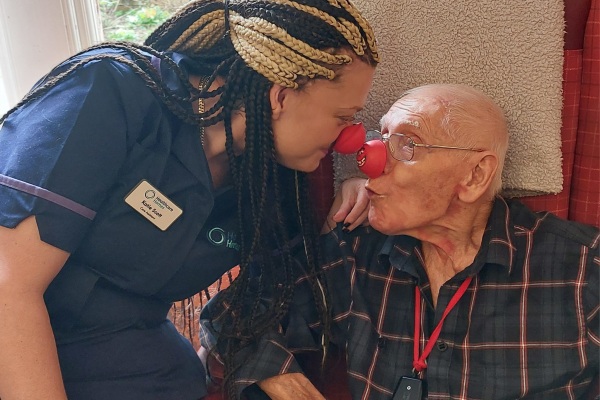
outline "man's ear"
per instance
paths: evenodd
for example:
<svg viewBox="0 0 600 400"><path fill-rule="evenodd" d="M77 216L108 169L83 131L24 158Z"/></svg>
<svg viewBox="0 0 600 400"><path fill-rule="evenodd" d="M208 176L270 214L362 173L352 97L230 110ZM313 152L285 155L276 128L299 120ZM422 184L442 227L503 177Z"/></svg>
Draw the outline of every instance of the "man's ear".
<svg viewBox="0 0 600 400"><path fill-rule="evenodd" d="M272 112L272 119L278 119L283 111L286 104L286 100L289 93L289 89L281 85L275 84L271 87L269 92L269 96Z"/></svg>
<svg viewBox="0 0 600 400"><path fill-rule="evenodd" d="M495 153L487 151L489 152L479 153L478 161L473 167L469 173L461 183L462 188L459 192L459 199L465 202L471 203L476 201L488 192L488 190L493 183L498 167L498 159Z"/></svg>

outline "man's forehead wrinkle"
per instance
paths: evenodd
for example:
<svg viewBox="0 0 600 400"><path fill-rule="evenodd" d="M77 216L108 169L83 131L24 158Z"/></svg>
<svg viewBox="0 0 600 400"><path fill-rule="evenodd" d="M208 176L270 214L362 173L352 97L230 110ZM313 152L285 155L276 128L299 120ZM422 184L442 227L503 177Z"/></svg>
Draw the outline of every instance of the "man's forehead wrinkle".
<svg viewBox="0 0 600 400"><path fill-rule="evenodd" d="M424 135L421 139L432 140L437 140L446 141L448 137L445 129L442 129L443 121L446 118L448 107L450 107L451 102L443 96L429 93L417 93L417 95L421 95L421 97L412 102L415 104L414 111L418 111L418 116L421 123L420 128Z"/></svg>
<svg viewBox="0 0 600 400"><path fill-rule="evenodd" d="M449 139L445 129L442 128L447 111L451 104L451 101L441 94L428 91L417 91L399 99L395 102L386 114L381 118L381 125L383 129L395 133L403 133L402 128L407 129L415 134L423 141L433 141L437 140L445 142Z"/></svg>
<svg viewBox="0 0 600 400"><path fill-rule="evenodd" d="M421 128L420 117L416 115L407 115L403 114L399 115L394 113L388 114L382 119L382 126L393 127L406 126L406 125L414 127L418 129Z"/></svg>
<svg viewBox="0 0 600 400"><path fill-rule="evenodd" d="M414 106L419 103L416 101L405 102L403 98L392 105L392 106L386 115L382 119L382 125L385 124L389 125L408 124L418 127L418 123L416 120L415 111L419 112L418 111L417 107Z"/></svg>
<svg viewBox="0 0 600 400"><path fill-rule="evenodd" d="M382 119L382 126L392 126L396 127L405 126L410 126L422 131L435 131L436 125L439 125L440 113L443 115L445 109L443 104L437 99L429 97L421 98L409 96L399 100L392 106L387 114Z"/></svg>

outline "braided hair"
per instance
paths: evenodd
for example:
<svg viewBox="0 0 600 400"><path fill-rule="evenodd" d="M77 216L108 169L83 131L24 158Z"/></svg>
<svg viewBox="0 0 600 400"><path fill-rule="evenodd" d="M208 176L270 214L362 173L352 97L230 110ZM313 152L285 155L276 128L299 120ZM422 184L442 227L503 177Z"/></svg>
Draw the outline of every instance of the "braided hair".
<svg viewBox="0 0 600 400"><path fill-rule="evenodd" d="M225 324L219 340L225 342L225 375L228 397L235 397L235 388L230 378L238 366L233 363L234 354L267 330L276 327L286 313L293 294L294 284L292 244L294 233L302 234L309 279L324 331L323 345L325 351L330 323L325 283L320 279L315 221L310 218L310 198L305 174L288 170L276 163L268 91L274 83L297 90L310 79L319 78L333 80L340 69L354 59L348 53L374 66L379 58L372 29L349 0L229 0L225 5L219 1L206 0L190 4L156 30L145 43L160 51L166 50L185 53L201 66L215 70L210 80L222 74L226 82L217 108L221 106L227 137L226 146L237 191L241 253L240 274L222 300L229 305L230 323ZM232 107L243 102L246 114L246 135L245 152L239 161L234 158L230 120ZM260 302L261 294L267 291L271 293L272 301L266 305ZM250 293L254 294L252 305L246 308L242 299ZM254 280L250 269L259 269ZM204 117L210 116L214 109L208 111Z"/></svg>
<svg viewBox="0 0 600 400"><path fill-rule="evenodd" d="M229 378L238 367L233 361L233 355L269 329L276 328L286 313L294 291L294 239L301 236L301 255L305 260L308 278L320 316L324 334L322 345L326 348L331 317L328 312L326 286L320 275L317 242L318 230L310 209L311 200L306 174L291 170L277 163L268 90L275 84L300 90L311 79L336 79L343 67L355 58L374 66L380 61L372 29L350 0L196 0L183 7L151 34L141 46L128 43L105 43L94 48L121 48L132 56L126 57L113 53L94 54L75 63L31 92L18 104L0 119L0 124L9 115L24 104L40 96L74 71L95 60L108 57L130 66L181 120L204 127L223 121L226 135L225 145L234 186L237 193L237 213L241 259L240 273L222 299L229 305L229 323L225 324L219 339L225 350L227 392L229 397L234 397L235 389ZM148 52L169 64L185 84L188 92L187 96L176 95L163 84L147 57ZM184 73L165 52L182 53L192 60L191 72L210 77L202 90L196 89L187 80ZM246 116L245 150L239 157L234 154L231 117L233 113L243 108ZM218 98L214 106L197 115L189 108L189 101L213 97ZM223 78L224 84L213 91L207 90L217 77ZM261 295L268 292L272 295L272 301L265 305L260 302ZM249 297L253 299L249 308L241 299Z"/></svg>

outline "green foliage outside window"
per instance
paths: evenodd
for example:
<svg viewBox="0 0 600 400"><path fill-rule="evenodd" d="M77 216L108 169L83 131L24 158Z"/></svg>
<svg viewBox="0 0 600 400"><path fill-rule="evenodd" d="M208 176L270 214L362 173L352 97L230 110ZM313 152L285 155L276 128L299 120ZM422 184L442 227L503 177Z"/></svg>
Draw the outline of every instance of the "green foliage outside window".
<svg viewBox="0 0 600 400"><path fill-rule="evenodd" d="M128 41L138 43L142 43L149 34L172 14L177 9L189 0L99 0L99 6L102 18L102 22L105 39L111 41Z"/></svg>

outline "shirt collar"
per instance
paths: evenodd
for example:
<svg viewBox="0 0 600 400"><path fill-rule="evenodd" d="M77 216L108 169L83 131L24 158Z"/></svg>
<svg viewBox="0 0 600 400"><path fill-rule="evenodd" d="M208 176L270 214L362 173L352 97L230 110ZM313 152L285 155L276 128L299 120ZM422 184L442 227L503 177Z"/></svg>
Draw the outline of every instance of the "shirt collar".
<svg viewBox="0 0 600 400"><path fill-rule="evenodd" d="M411 260L416 258L415 254L415 249L419 242L418 240L409 236L402 235L398 236L389 236L380 250L378 258L381 260L386 260L394 267L401 271L406 272L416 277L419 277L415 262L411 262Z"/></svg>
<svg viewBox="0 0 600 400"><path fill-rule="evenodd" d="M481 247L472 265L465 270L469 275L476 274L488 263L505 267L510 275L515 258L514 234L510 224L510 211L507 203L502 197L496 197L485 229ZM416 259L415 250L419 244L418 240L409 236L401 235L399 236L391 236L387 238L379 253L379 258L387 259L391 265L400 270L415 276L419 276L418 272L415 267L415 263L409 260Z"/></svg>
<svg viewBox="0 0 600 400"><path fill-rule="evenodd" d="M487 264L494 264L506 267L509 275L514 264L516 249L515 244L514 232L510 223L511 218L510 213L510 207L504 199L498 196L494 201L491 213L485 230L481 248L479 251L474 264L479 260L483 260Z"/></svg>

